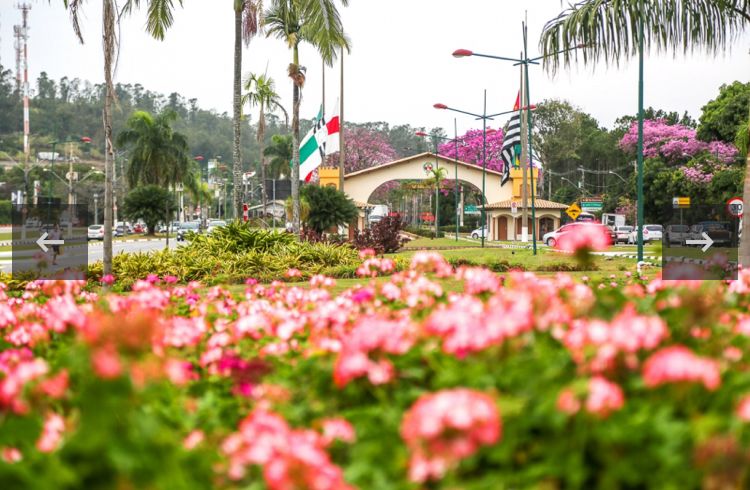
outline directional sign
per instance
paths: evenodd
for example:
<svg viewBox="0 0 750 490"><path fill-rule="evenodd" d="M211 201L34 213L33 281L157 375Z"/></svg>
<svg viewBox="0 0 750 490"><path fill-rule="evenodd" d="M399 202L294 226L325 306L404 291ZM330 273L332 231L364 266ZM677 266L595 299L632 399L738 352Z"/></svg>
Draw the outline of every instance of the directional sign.
<svg viewBox="0 0 750 490"><path fill-rule="evenodd" d="M712 238L705 232L702 233L703 240L686 240L686 245L703 245L702 250L704 253L711 247L714 242Z"/></svg>
<svg viewBox="0 0 750 490"><path fill-rule="evenodd" d="M742 198L738 197L734 197L727 202L727 210L729 214L735 217L742 217L743 215L744 207Z"/></svg>
<svg viewBox="0 0 750 490"><path fill-rule="evenodd" d="M45 254L48 250L47 245L64 245L64 240L57 239L53 240L46 240L48 233L44 232L36 242L36 243L42 250Z"/></svg>
<svg viewBox="0 0 750 490"><path fill-rule="evenodd" d="M476 205L465 205L464 208L464 213L467 214L480 214L480 213Z"/></svg>
<svg viewBox="0 0 750 490"><path fill-rule="evenodd" d="M680 208L690 208L691 203L690 198L691 197L673 197L673 208L677 209Z"/></svg>
<svg viewBox="0 0 750 490"><path fill-rule="evenodd" d="M581 208L576 204L578 203L573 203L566 209L566 213L571 219L576 220L581 213Z"/></svg>

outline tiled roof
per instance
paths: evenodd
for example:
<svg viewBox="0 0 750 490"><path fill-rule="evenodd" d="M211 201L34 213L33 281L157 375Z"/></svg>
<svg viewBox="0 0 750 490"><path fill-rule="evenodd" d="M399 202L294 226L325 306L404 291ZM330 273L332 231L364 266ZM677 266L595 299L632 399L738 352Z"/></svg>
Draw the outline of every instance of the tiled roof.
<svg viewBox="0 0 750 490"><path fill-rule="evenodd" d="M550 201L542 199L535 199L534 205L536 209L558 209L562 210L566 209L570 206L565 204ZM509 199L487 205L486 209L490 210L495 209L510 209L512 200ZM519 208L521 207L521 201L517 200ZM531 205L531 201L529 198L528 202L529 208Z"/></svg>

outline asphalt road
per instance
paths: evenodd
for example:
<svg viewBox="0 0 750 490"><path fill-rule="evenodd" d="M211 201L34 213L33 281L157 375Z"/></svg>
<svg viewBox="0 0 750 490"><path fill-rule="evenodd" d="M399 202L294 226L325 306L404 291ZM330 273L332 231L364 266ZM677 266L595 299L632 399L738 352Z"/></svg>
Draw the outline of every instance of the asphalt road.
<svg viewBox="0 0 750 490"><path fill-rule="evenodd" d="M166 245L166 239L158 239L160 240L127 242L115 241L113 244L113 253L116 254L124 252L145 252L163 249ZM103 249L102 242L89 242L88 247L88 262L92 263L103 260ZM67 251L63 245L63 253L58 260L62 265L66 265L66 260L77 260L80 264L80 249L68 248ZM12 272L11 256L10 252L0 253L0 270L7 273ZM174 238L170 238L169 245L172 249L182 245L183 242L178 245Z"/></svg>

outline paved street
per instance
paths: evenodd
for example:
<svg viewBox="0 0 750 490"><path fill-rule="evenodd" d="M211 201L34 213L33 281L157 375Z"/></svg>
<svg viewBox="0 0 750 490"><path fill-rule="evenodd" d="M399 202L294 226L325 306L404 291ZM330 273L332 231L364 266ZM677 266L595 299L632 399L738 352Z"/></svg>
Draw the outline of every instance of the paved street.
<svg viewBox="0 0 750 490"><path fill-rule="evenodd" d="M158 240L126 242L114 241L114 254L125 252L140 252L157 250L165 248L166 242L163 238ZM88 260L90 264L103 259L103 248L101 242L90 242L88 245ZM11 272L11 252L2 252L0 255L0 270L7 273ZM170 248L174 248L178 246L176 240L170 237ZM64 258L67 254L65 253L65 249L63 246L63 254L60 262L64 263Z"/></svg>

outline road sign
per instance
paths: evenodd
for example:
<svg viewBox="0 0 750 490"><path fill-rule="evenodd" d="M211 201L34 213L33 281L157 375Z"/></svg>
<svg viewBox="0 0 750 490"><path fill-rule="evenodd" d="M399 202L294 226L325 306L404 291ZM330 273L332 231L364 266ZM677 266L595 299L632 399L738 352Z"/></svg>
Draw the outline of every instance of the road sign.
<svg viewBox="0 0 750 490"><path fill-rule="evenodd" d="M566 209L566 213L571 219L576 220L581 213L582 212L580 207L579 207L577 203L573 203Z"/></svg>
<svg viewBox="0 0 750 490"><path fill-rule="evenodd" d="M673 208L677 209L680 208L689 208L691 203L690 198L691 197L673 197Z"/></svg>
<svg viewBox="0 0 750 490"><path fill-rule="evenodd" d="M727 209L730 214L735 217L742 217L744 209L743 199L739 197L734 197L727 202Z"/></svg>
<svg viewBox="0 0 750 490"><path fill-rule="evenodd" d="M591 197L589 198L581 198L580 206L583 211L591 212L596 211L601 211L603 208L603 203L602 198L598 197Z"/></svg>
<svg viewBox="0 0 750 490"><path fill-rule="evenodd" d="M518 204L516 201L512 201L511 204L511 212L513 215L517 215L518 213Z"/></svg>
<svg viewBox="0 0 750 490"><path fill-rule="evenodd" d="M464 214L480 214L480 213L476 205L465 205L464 208Z"/></svg>

